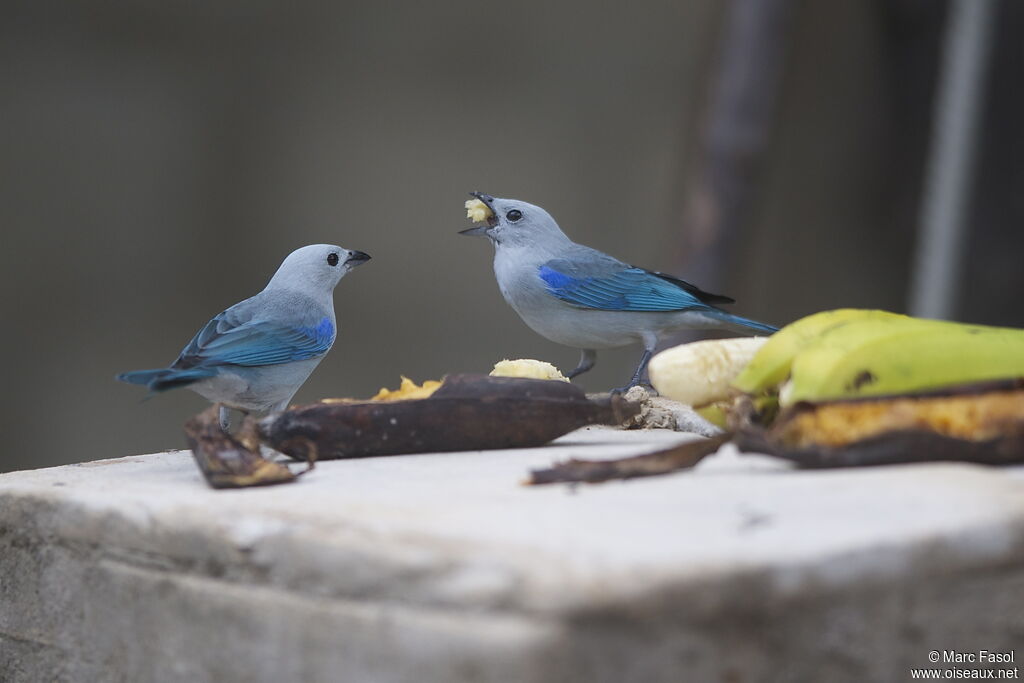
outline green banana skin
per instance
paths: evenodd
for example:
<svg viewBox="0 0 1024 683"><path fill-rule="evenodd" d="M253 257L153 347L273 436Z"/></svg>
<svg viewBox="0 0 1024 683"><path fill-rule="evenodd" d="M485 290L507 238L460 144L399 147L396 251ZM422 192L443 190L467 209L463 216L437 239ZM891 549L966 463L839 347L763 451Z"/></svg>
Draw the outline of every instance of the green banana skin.
<svg viewBox="0 0 1024 683"><path fill-rule="evenodd" d="M854 324L863 320L885 319L910 320L907 316L880 310L847 308L825 311L804 317L775 333L734 380L732 386L745 393L758 394L777 389L789 375L793 361L802 350L817 341L824 334L836 328Z"/></svg>
<svg viewBox="0 0 1024 683"><path fill-rule="evenodd" d="M780 391L780 404L784 407L798 402L915 393L968 383L1024 377L1024 330L973 325L913 318L861 320L832 328L798 354L792 364L790 381Z"/></svg>

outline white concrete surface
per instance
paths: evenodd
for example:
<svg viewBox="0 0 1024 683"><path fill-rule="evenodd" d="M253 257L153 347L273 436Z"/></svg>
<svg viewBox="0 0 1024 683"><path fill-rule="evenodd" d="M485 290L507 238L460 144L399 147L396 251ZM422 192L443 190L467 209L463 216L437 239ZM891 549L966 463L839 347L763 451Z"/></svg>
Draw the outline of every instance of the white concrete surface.
<svg viewBox="0 0 1024 683"><path fill-rule="evenodd" d="M0 680L247 681L646 681L906 680L932 649L1024 649L1024 479L1020 471L948 464L801 473L766 457L741 455L727 448L691 472L600 485L520 487L528 470L565 458L633 455L689 436L663 431L625 432L592 427L569 435L548 448L323 462L294 485L217 492L206 487L188 452L172 452L0 475Z"/></svg>

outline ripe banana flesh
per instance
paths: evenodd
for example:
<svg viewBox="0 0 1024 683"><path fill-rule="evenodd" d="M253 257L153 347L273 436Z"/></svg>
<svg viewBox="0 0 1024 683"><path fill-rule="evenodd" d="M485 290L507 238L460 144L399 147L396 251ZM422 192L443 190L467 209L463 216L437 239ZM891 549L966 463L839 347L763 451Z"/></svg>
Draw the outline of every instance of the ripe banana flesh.
<svg viewBox="0 0 1024 683"><path fill-rule="evenodd" d="M513 377L551 380L570 382L553 364L543 361L532 359L519 359L511 360L505 359L495 364L494 368L489 374L493 377Z"/></svg>
<svg viewBox="0 0 1024 683"><path fill-rule="evenodd" d="M835 448L893 432L924 431L959 440L982 441L997 439L1024 426L1024 391L1020 387L975 385L978 390L967 392L961 388L951 393L826 402L794 410L773 427L772 436L783 445L793 448Z"/></svg>
<svg viewBox="0 0 1024 683"><path fill-rule="evenodd" d="M736 376L765 344L767 339L763 337L744 337L738 338L707 340L685 344L668 349L654 356L648 366L651 382L662 396L693 406L702 406L726 399L733 393L730 384Z"/></svg>
<svg viewBox="0 0 1024 683"><path fill-rule="evenodd" d="M465 207L467 211L467 216L473 223L480 223L486 221L489 217L493 216L493 212L485 203L478 199L474 199L465 201Z"/></svg>

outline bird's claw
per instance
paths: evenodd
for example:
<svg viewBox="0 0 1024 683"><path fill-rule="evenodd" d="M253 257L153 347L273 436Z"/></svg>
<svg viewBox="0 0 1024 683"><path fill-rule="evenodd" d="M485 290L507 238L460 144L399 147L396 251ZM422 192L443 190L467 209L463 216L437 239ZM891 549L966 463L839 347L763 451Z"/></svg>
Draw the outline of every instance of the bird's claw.
<svg viewBox="0 0 1024 683"><path fill-rule="evenodd" d="M611 389L609 393L612 395L622 395L628 393L633 388L639 386L647 390L650 395L655 396L660 395L649 382L635 381L625 386Z"/></svg>

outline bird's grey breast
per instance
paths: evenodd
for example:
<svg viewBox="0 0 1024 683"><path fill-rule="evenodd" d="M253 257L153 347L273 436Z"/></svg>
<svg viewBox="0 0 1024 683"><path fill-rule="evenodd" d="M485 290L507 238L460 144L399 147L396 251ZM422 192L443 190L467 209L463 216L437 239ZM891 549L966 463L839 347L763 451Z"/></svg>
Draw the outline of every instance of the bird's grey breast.
<svg viewBox="0 0 1024 683"><path fill-rule="evenodd" d="M539 275L539 267L546 260L546 256L536 254L533 250L518 248L504 248L496 250L494 264L495 276L501 292L507 303L521 315L525 315L531 309L544 303L547 296L545 284Z"/></svg>
<svg viewBox="0 0 1024 683"><path fill-rule="evenodd" d="M329 321L332 328L336 327L335 313L332 299L328 296L325 302L296 291L275 289L262 292L250 301L254 301L258 312L252 318L289 324L299 327L315 327L325 320Z"/></svg>

